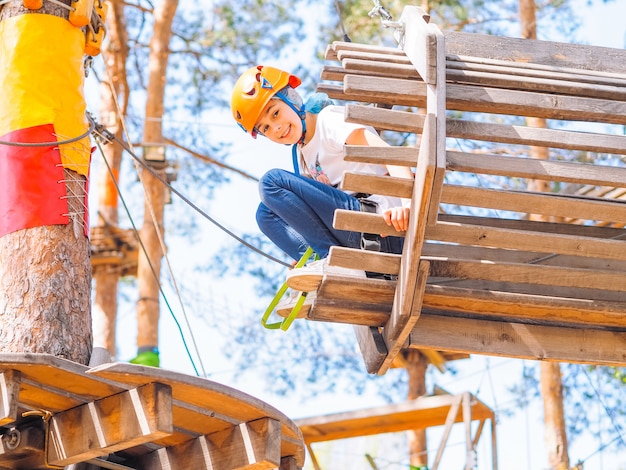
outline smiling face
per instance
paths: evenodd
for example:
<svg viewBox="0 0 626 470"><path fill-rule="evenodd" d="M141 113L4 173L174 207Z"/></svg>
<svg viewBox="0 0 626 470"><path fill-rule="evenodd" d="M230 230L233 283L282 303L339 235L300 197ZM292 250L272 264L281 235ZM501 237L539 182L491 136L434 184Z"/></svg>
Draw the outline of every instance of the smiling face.
<svg viewBox="0 0 626 470"><path fill-rule="evenodd" d="M302 136L303 129L301 120L297 113L286 103L281 99L271 99L263 109L255 126L258 132L268 138L273 142L287 145L297 143Z"/></svg>

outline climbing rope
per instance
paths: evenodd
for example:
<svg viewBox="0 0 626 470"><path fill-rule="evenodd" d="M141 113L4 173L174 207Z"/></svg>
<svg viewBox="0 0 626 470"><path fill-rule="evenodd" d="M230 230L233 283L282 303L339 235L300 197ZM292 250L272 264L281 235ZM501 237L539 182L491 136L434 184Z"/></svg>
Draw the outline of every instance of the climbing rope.
<svg viewBox="0 0 626 470"><path fill-rule="evenodd" d="M0 140L0 145L12 146L21 147L54 147L67 144L73 143L81 140L87 137L94 132L95 128L95 123L91 119L87 119L89 120L89 127L84 133L79 136L59 141L47 142L16 142ZM87 114L88 118L89 118L89 114Z"/></svg>

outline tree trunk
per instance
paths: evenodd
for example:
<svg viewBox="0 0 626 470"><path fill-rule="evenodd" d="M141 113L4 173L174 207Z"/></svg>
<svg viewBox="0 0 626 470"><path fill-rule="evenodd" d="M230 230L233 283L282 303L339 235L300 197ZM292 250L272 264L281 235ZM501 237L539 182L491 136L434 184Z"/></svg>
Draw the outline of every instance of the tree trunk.
<svg viewBox="0 0 626 470"><path fill-rule="evenodd" d="M565 470L569 468L569 462L563 402L561 369L558 363L541 362L541 388L544 405L545 440L548 453L548 459L551 469L558 470ZM522 37L526 39L537 39L536 5L534 0L519 0L521 27ZM530 147L530 158L549 160L549 149L542 147ZM529 189L534 191L549 192L550 188L549 181L531 180L528 185ZM526 121L528 126L543 128L548 127L545 119L528 117ZM531 215L530 220L544 220L547 219Z"/></svg>
<svg viewBox="0 0 626 470"><path fill-rule="evenodd" d="M559 363L546 362L541 362L541 389L544 405L545 440L548 453L548 462L552 470L565 470L569 469L568 447L564 414L563 407L563 394L561 370Z"/></svg>
<svg viewBox="0 0 626 470"><path fill-rule="evenodd" d="M86 223L87 178L90 154L89 138L85 137L74 142L37 147L0 144L0 306L0 352L45 353L87 364L91 353L92 343L90 304L91 274ZM5 4L0 14L0 88L4 96L0 101L0 140L17 143L60 142L85 134L87 128L84 99L82 95L84 34L66 21L68 9L45 1L42 8L33 14L19 2Z"/></svg>
<svg viewBox="0 0 626 470"><path fill-rule="evenodd" d="M120 140L124 142L122 119L126 114L129 93L127 81L126 61L128 56L128 37L126 29L123 3L119 0L109 0L110 6L107 18L107 43L104 53L105 72L100 91L101 104L100 109L101 123ZM108 350L111 357L116 357L116 326L118 282L120 274L114 266L106 265L94 271L95 288L93 317L94 345ZM119 221L117 188L107 168L99 177L99 204L98 225L117 226ZM118 182L123 151L119 144L103 145L102 150L113 175Z"/></svg>
<svg viewBox="0 0 626 470"><path fill-rule="evenodd" d="M139 354L152 350L156 351L158 346L159 294L159 285L162 251L164 206L166 193L163 185L147 171L143 171L142 179L146 195L143 224L140 235L147 252L147 257L140 251L138 263L138 277L139 297L137 307L137 322L138 326L137 345ZM150 72L147 92L146 115L143 138L144 142L144 153L154 151L163 145L162 125L161 121L164 111L163 106L172 22L178 5L178 0L165 0L154 10L154 33L150 42L149 68ZM152 166L161 178L165 178L165 163Z"/></svg>
<svg viewBox="0 0 626 470"><path fill-rule="evenodd" d="M416 399L426 394L425 374L428 366L428 361L418 350L409 350L406 354L406 367L408 374L408 388L407 399L412 400ZM408 430L408 438L410 457L410 464L415 467L428 466L427 441L426 429Z"/></svg>

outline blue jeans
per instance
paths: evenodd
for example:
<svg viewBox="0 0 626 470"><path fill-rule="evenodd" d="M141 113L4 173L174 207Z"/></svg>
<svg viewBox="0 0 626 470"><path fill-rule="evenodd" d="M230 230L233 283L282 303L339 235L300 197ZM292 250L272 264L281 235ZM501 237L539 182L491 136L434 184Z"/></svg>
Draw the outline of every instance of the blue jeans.
<svg viewBox="0 0 626 470"><path fill-rule="evenodd" d="M360 203L358 199L326 184L279 169L271 169L260 179L259 186L261 202L258 208L256 218L260 230L282 250L295 260L298 260L309 246L322 258L327 257L331 246L335 245L352 248L360 248L361 233L334 229L333 224L335 209L360 211ZM381 251L401 254L404 240L402 237L383 237L381 241Z"/></svg>

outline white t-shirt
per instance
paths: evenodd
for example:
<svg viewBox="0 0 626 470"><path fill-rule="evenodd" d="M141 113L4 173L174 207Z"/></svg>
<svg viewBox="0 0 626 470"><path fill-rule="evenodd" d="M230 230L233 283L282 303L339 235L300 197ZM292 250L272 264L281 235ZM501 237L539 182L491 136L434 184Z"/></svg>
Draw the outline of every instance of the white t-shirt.
<svg viewBox="0 0 626 470"><path fill-rule="evenodd" d="M298 147L300 154L300 172L320 181L335 186L341 185L343 173L347 171L383 175L387 173L387 168L383 165L344 161L344 146L347 139L353 131L363 128L375 133L374 128L365 125L345 122L344 115L345 107L331 105L322 109L318 115L314 136L306 145ZM373 195L367 198L378 203L378 213L392 207L399 207L403 204L400 199L396 197ZM351 194L354 192L346 191Z"/></svg>

